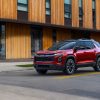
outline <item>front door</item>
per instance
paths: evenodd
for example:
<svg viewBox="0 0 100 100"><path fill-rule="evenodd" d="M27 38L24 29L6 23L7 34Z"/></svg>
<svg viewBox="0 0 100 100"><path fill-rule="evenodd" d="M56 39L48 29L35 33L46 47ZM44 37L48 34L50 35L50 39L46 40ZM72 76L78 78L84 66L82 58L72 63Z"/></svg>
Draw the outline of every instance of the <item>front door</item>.
<svg viewBox="0 0 100 100"><path fill-rule="evenodd" d="M40 50L42 50L42 29L38 28L32 28L31 39L31 48L32 54Z"/></svg>

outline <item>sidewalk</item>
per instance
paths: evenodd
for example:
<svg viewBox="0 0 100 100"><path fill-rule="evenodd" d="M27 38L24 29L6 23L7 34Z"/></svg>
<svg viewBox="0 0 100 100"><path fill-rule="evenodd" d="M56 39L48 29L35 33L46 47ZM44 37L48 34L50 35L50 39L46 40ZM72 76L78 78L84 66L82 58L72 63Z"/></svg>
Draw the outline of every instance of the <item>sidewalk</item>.
<svg viewBox="0 0 100 100"><path fill-rule="evenodd" d="M2 72L2 71L17 71L17 70L23 70L27 68L17 67L16 65L25 65L25 64L32 64L32 62L4 62L2 63L2 62L0 62L0 72ZM28 68L27 69L28 69Z"/></svg>

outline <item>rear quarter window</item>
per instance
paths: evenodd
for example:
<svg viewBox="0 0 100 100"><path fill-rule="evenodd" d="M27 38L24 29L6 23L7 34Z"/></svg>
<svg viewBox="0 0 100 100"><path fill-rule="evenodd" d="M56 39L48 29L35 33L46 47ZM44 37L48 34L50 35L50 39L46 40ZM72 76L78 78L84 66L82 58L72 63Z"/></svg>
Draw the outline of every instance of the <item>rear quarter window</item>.
<svg viewBox="0 0 100 100"><path fill-rule="evenodd" d="M96 42L94 42L97 47L100 47L100 43L95 41Z"/></svg>

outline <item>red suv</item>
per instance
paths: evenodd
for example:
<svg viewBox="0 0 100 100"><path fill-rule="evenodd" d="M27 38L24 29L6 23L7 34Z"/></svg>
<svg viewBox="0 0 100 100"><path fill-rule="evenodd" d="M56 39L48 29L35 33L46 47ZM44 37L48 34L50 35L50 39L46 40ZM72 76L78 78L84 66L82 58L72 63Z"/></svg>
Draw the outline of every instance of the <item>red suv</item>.
<svg viewBox="0 0 100 100"><path fill-rule="evenodd" d="M88 67L92 66L93 67L95 71L100 71L100 44L97 42L93 40L85 39L81 39L77 40L73 40L67 41L53 45L52 47L45 51L40 51L35 54L34 59L34 66L36 70L39 74L47 74L45 73L49 70L61 70L67 74L69 74L69 75L74 73L77 69L77 68L82 67Z"/></svg>

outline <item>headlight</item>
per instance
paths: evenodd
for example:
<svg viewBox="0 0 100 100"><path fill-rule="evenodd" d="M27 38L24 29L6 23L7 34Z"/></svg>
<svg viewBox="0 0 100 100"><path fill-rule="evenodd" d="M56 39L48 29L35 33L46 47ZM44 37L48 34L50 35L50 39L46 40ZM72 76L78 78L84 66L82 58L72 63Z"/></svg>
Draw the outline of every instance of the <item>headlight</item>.
<svg viewBox="0 0 100 100"><path fill-rule="evenodd" d="M61 54L54 54L54 56L64 56Z"/></svg>

